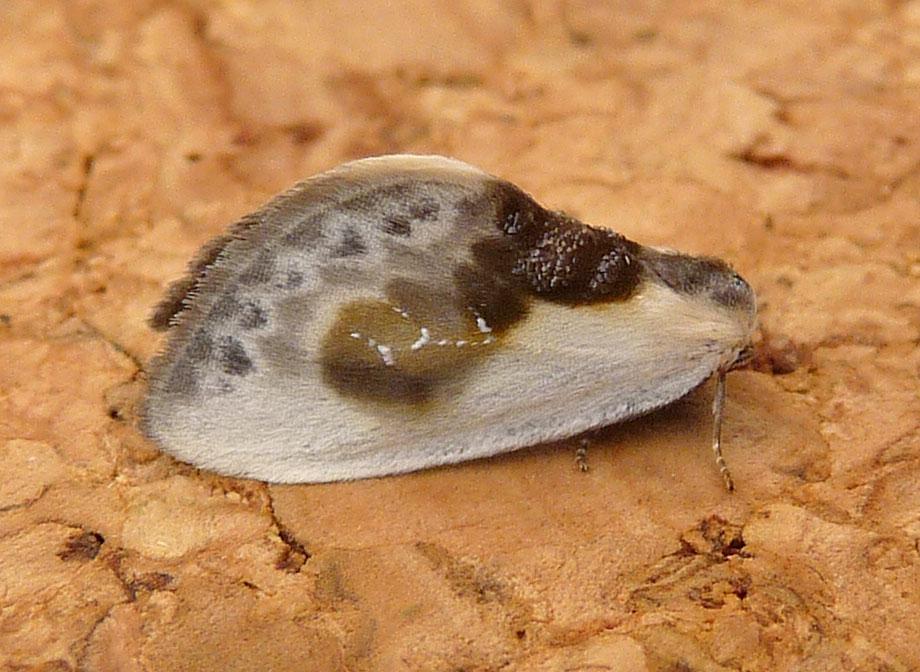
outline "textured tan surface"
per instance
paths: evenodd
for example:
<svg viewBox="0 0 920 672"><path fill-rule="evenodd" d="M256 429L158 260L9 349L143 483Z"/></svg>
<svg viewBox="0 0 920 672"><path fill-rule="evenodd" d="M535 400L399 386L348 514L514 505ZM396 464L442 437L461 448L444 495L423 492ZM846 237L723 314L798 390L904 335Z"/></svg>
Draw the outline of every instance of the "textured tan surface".
<svg viewBox="0 0 920 672"><path fill-rule="evenodd" d="M0 13L0 669L87 670L920 670L920 2L747 2L368 2L4 0ZM395 478L325 486L273 487L201 473L162 456L132 428L144 385L140 369L161 344L144 323L151 306L199 245L280 188L348 158L391 151L450 153L518 183L545 202L644 242L725 256L750 280L760 296L765 336L755 370L730 375L724 446L739 492L727 495L709 455L706 388L661 413L606 431L591 450L587 475L573 468L573 443L540 447L494 460Z"/></svg>

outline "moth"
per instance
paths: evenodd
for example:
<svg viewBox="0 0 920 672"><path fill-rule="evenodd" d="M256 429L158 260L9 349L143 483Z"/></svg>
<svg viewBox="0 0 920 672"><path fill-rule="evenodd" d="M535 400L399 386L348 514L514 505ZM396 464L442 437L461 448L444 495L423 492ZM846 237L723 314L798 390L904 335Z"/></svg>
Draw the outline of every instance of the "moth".
<svg viewBox="0 0 920 672"><path fill-rule="evenodd" d="M722 260L642 246L611 230L588 226L562 212L545 209L520 188L460 161L438 156L390 155L354 161L301 182L242 219L200 250L183 278L172 285L149 320L154 329L167 331L166 346L148 366L149 392L142 409L142 431L176 458L220 473L282 483L323 482L383 476L485 457L576 435L652 411L681 397L716 374L713 447L727 487L732 483L719 446L725 373L749 356L757 304L751 287Z"/></svg>

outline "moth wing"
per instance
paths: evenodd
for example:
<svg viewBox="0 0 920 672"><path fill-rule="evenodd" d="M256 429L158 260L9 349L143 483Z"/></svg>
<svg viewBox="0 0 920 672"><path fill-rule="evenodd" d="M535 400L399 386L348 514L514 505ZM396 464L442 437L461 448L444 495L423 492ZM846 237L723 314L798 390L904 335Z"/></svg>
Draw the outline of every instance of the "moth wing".
<svg viewBox="0 0 920 672"><path fill-rule="evenodd" d="M299 184L246 217L201 251L184 278L175 284L152 318L153 326L169 330L166 348L148 367L149 392L142 414L145 433L178 458L223 472L279 481L315 481L391 473L383 467L354 468L356 458L382 452L392 428L421 425L419 386L445 383L445 362L468 372L471 359L460 344L486 337L455 291L458 271L466 268L473 238L498 235L487 191L494 178L461 162L437 157L394 156L358 161ZM387 348L395 350L394 338L410 353L424 326L438 341L410 359L411 366L387 370Z"/></svg>
<svg viewBox="0 0 920 672"><path fill-rule="evenodd" d="M675 400L706 379L719 365L734 336L731 322L659 284L646 282L626 300L583 306L533 298L523 303L501 274L481 272L474 251L500 237L495 204L489 195L495 179L462 163L441 158L390 157L353 163L297 186L246 218L200 256L157 314L156 322L170 328L166 350L149 368L150 392L143 412L145 432L176 457L220 472L279 482L317 482L386 475L488 456L567 436L641 414Z"/></svg>

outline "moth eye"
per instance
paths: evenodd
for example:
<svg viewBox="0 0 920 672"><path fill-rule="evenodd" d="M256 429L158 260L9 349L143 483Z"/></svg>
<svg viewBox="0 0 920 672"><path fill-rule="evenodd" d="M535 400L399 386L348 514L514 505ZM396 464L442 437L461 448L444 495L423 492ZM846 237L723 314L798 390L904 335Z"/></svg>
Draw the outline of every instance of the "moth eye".
<svg viewBox="0 0 920 672"><path fill-rule="evenodd" d="M599 261L593 275L588 284L589 291L593 294L601 296L619 296L631 290L638 283L638 266L631 258L628 252L618 248L606 253Z"/></svg>

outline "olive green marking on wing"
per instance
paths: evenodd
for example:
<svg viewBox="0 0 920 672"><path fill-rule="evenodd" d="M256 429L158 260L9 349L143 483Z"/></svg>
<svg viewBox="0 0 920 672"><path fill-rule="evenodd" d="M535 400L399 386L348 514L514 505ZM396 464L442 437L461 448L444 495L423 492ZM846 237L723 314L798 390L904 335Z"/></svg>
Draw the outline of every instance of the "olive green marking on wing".
<svg viewBox="0 0 920 672"><path fill-rule="evenodd" d="M474 315L460 311L440 310L435 304L425 305L433 297L427 296L414 306L396 305L391 301L374 299L353 301L340 308L332 326L325 335L321 345L320 358L324 382L344 396L369 401L403 404L422 404L433 401L443 386L459 380L493 348L498 346L496 335L480 330ZM442 296L445 305L451 304L451 297Z"/></svg>

